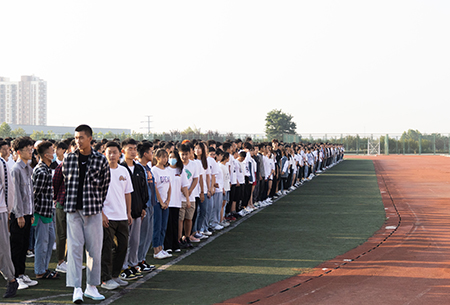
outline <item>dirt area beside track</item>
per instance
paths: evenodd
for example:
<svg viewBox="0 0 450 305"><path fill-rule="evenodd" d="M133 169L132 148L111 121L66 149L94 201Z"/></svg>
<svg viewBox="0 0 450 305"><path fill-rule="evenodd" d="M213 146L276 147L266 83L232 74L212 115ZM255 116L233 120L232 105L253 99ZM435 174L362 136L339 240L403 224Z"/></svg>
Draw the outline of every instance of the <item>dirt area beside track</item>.
<svg viewBox="0 0 450 305"><path fill-rule="evenodd" d="M320 265L311 272L299 275L229 300L223 303L230 304L346 304L450 304L450 158L442 156L402 156L393 155L373 157L361 156L348 158L368 158L373 159L387 219L385 224L364 244L346 253Z"/></svg>

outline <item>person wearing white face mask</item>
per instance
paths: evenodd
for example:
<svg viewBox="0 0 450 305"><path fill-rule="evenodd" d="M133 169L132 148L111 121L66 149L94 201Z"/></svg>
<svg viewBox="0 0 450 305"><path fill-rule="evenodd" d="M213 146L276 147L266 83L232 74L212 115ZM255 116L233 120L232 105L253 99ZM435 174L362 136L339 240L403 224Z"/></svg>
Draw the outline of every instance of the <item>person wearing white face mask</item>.
<svg viewBox="0 0 450 305"><path fill-rule="evenodd" d="M185 197L189 198L188 189L187 188L190 184L185 171L183 163L179 155L178 150L174 149L169 155L169 165L168 169L171 176L171 193L169 205L169 215L165 237L164 244L164 249L169 253L176 252L180 252L180 247L178 235L179 231L179 213L182 206L182 193ZM184 204L186 207L190 208L191 204L189 200Z"/></svg>

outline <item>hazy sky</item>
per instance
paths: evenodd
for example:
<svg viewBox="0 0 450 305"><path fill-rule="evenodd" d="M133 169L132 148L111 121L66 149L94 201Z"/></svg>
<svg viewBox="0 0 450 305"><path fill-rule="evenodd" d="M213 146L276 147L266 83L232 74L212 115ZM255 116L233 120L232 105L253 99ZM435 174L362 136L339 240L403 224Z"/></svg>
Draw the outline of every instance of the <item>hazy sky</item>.
<svg viewBox="0 0 450 305"><path fill-rule="evenodd" d="M399 133L412 127L426 133L436 132L449 133L450 91L450 1L238 1L36 1L2 1L0 8L0 75L16 80L22 75L33 74L48 81L48 125L77 125L85 122L92 126L126 128L144 132L145 115L152 115L152 132L183 130L190 126L206 130L241 133L264 133L266 113L276 108L293 115L299 133Z"/></svg>

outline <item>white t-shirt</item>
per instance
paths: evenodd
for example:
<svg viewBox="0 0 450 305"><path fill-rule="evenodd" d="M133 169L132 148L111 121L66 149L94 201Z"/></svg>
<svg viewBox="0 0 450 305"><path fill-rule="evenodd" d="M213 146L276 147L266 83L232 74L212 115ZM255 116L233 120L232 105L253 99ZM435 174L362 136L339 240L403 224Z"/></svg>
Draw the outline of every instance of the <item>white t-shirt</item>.
<svg viewBox="0 0 450 305"><path fill-rule="evenodd" d="M234 185L237 183L237 175L235 165L235 159L232 154L230 154L230 158L228 163L229 167L230 175L230 182L233 186Z"/></svg>
<svg viewBox="0 0 450 305"><path fill-rule="evenodd" d="M13 160L12 155L10 155L8 159L8 161L6 161L6 162L8 166L9 170L11 170L13 166L14 166L16 162Z"/></svg>
<svg viewBox="0 0 450 305"><path fill-rule="evenodd" d="M187 184L188 191L191 186L193 181L195 178L199 178L199 168L195 161L190 160L188 164L184 166L184 171L188 180L188 186ZM189 197L189 202L193 202L195 201L195 197L198 196L198 187L199 181L197 181L197 185L194 189ZM183 201L187 201L183 193L181 195L181 200Z"/></svg>
<svg viewBox="0 0 450 305"><path fill-rule="evenodd" d="M220 169L217 163L214 158L208 156L207 158L208 166L210 170L210 174L213 175L218 175L220 171Z"/></svg>
<svg viewBox="0 0 450 305"><path fill-rule="evenodd" d="M265 155L263 155L264 171L265 171L264 175L266 180L268 180L271 174L272 167L271 169L271 167L269 158Z"/></svg>
<svg viewBox="0 0 450 305"><path fill-rule="evenodd" d="M275 160L272 158L274 157L270 158L269 157L270 171L272 171L270 172L275 171ZM272 173L269 178L269 179L273 180L273 173Z"/></svg>
<svg viewBox="0 0 450 305"><path fill-rule="evenodd" d="M229 166L229 162L225 163L227 164L220 164L222 171L223 175L223 179L224 189L226 191L230 191L230 177Z"/></svg>
<svg viewBox="0 0 450 305"><path fill-rule="evenodd" d="M163 202L160 202L160 204L164 203L167 199L168 191L171 184L171 174L168 168L162 169L161 169L156 166L153 166L151 170L153 174L155 185Z"/></svg>
<svg viewBox="0 0 450 305"><path fill-rule="evenodd" d="M209 165L208 163L208 165L206 170L205 170L201 161L202 160L198 160L198 161L200 164L200 171L199 175L202 175L203 179L203 186L204 194L207 194L208 190L208 186L206 182L207 175L211 175L211 171ZM200 195L201 190L199 182L198 189Z"/></svg>
<svg viewBox="0 0 450 305"><path fill-rule="evenodd" d="M116 169L110 168L110 182L106 198L104 202L103 212L109 220L120 221L127 220L127 208L126 204L125 195L133 192L133 187L131 178L127 169L124 166L120 165Z"/></svg>
<svg viewBox="0 0 450 305"><path fill-rule="evenodd" d="M171 175L171 197L169 205L169 207L181 208L182 204L182 199L184 202L184 195L182 195L181 188L190 186L186 173L183 169L181 172L178 168L175 168L167 167Z"/></svg>
<svg viewBox="0 0 450 305"><path fill-rule="evenodd" d="M256 180L257 163L254 159L255 158L251 158L250 160L251 166L251 174L250 172L252 179L252 181L255 182Z"/></svg>
<svg viewBox="0 0 450 305"><path fill-rule="evenodd" d="M238 167L237 166L236 172L237 170L237 179L240 185L241 184L245 184L245 176L244 176L246 164L244 159L244 161L240 162L237 160L234 161L236 162Z"/></svg>
<svg viewBox="0 0 450 305"><path fill-rule="evenodd" d="M216 187L215 189L215 193L219 193L223 192L224 186L224 175L222 171L221 164L216 162L217 168L218 168L218 172L216 175L216 182L218 185L217 189Z"/></svg>

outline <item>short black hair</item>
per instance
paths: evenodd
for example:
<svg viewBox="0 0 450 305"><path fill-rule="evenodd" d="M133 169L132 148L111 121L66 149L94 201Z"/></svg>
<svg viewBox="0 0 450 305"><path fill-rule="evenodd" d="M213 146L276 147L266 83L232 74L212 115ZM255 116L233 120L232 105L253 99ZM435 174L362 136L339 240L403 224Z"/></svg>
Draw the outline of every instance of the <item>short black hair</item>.
<svg viewBox="0 0 450 305"><path fill-rule="evenodd" d="M251 150L253 148L252 144L248 143L250 142L245 142L244 144L244 148L247 149Z"/></svg>
<svg viewBox="0 0 450 305"><path fill-rule="evenodd" d="M15 139L12 146L13 148L16 152L28 146L33 146L34 142L30 137L26 136L22 137L20 137Z"/></svg>
<svg viewBox="0 0 450 305"><path fill-rule="evenodd" d="M93 132L91 127L85 124L82 124L75 128L75 131L78 132L85 132L85 133L88 137L92 137Z"/></svg>
<svg viewBox="0 0 450 305"><path fill-rule="evenodd" d="M241 151L240 153L239 151L239 156L245 158L247 153L245 151Z"/></svg>
<svg viewBox="0 0 450 305"><path fill-rule="evenodd" d="M58 142L56 147L57 149L60 148L64 150L67 150L68 148L68 146L65 142L61 141L59 142Z"/></svg>
<svg viewBox="0 0 450 305"><path fill-rule="evenodd" d="M142 142L137 145L137 151L140 158L142 158L143 157L145 153L149 151L149 149L153 147L153 144L151 142L147 141L143 142Z"/></svg>
<svg viewBox="0 0 450 305"><path fill-rule="evenodd" d="M6 141L2 140L0 142L0 147L5 146L3 145L8 145L9 147L9 145Z"/></svg>
<svg viewBox="0 0 450 305"><path fill-rule="evenodd" d="M209 154L210 152L214 152L217 150L213 147L209 147L208 150Z"/></svg>
<svg viewBox="0 0 450 305"><path fill-rule="evenodd" d="M137 145L138 143L135 139L131 138L128 138L122 141L122 147L124 147L128 145Z"/></svg>
<svg viewBox="0 0 450 305"><path fill-rule="evenodd" d="M180 151L182 152L186 152L189 153L190 151L190 147L188 145L184 144L183 143L180 147Z"/></svg>
<svg viewBox="0 0 450 305"><path fill-rule="evenodd" d="M222 146L224 151L227 151L230 147L231 149L231 143L227 142L225 144L224 142Z"/></svg>
<svg viewBox="0 0 450 305"><path fill-rule="evenodd" d="M223 155L224 153L224 151L219 148L217 148L216 151L216 155Z"/></svg>
<svg viewBox="0 0 450 305"><path fill-rule="evenodd" d="M37 152L41 158L43 157L46 152L53 144L49 141L43 141L37 145Z"/></svg>
<svg viewBox="0 0 450 305"><path fill-rule="evenodd" d="M121 147L120 149L120 144L115 141L108 141L105 146L105 150L110 147L117 147L117 148L119 151L120 153Z"/></svg>

